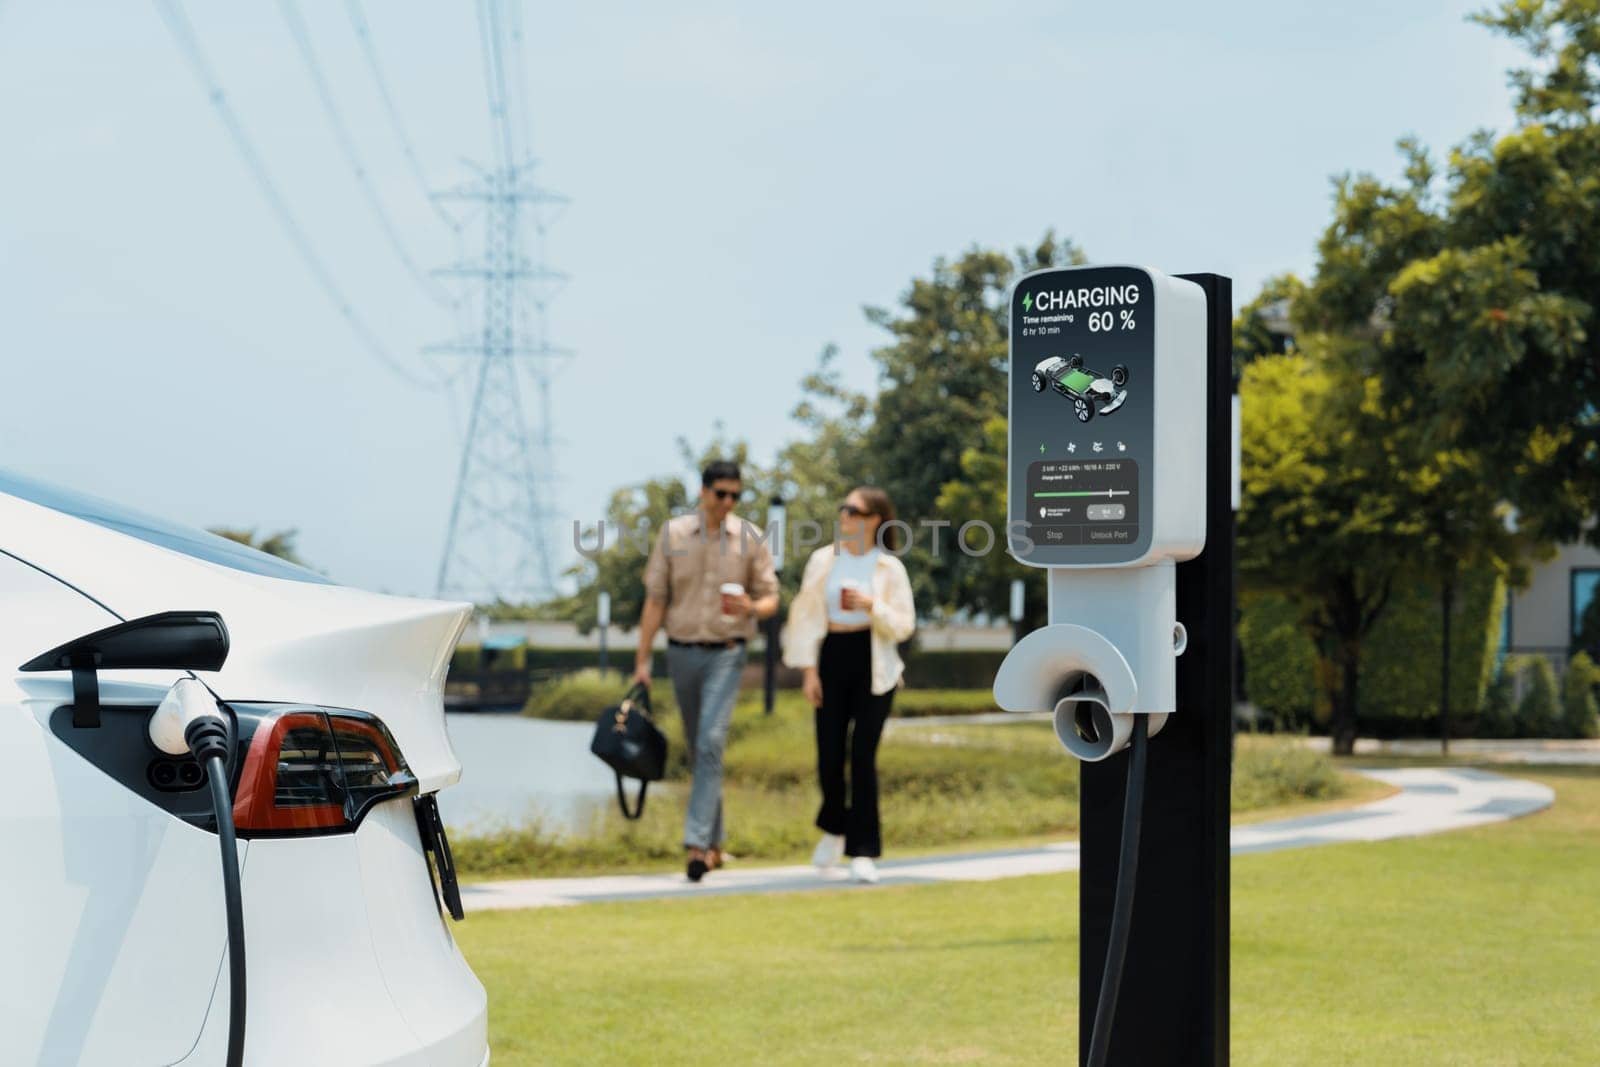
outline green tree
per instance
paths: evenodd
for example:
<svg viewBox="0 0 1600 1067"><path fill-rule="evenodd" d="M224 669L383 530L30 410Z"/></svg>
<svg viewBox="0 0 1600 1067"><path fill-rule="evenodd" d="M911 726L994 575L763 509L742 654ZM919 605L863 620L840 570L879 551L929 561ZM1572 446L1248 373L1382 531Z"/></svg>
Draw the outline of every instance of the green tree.
<svg viewBox="0 0 1600 1067"><path fill-rule="evenodd" d="M1429 454L1408 418L1413 405L1407 400L1398 408L1397 447L1413 449L1414 463L1403 470L1398 483L1421 525L1419 541L1414 550L1423 570L1438 591L1441 653L1439 695L1441 752L1448 753L1452 728L1451 690L1453 638L1457 595L1468 572L1485 568L1517 583L1526 579L1527 540L1509 520L1509 507L1499 499L1495 480L1485 475L1483 454L1459 448L1438 449Z"/></svg>
<svg viewBox="0 0 1600 1067"><path fill-rule="evenodd" d="M786 593L794 593L811 547L833 539L838 507L850 490L872 480L865 451L861 446L870 431L872 402L867 395L847 388L836 365L839 350L831 344L823 350L816 369L801 380L801 398L791 414L803 431L778 451L771 474L773 491L785 501L788 550L782 577Z"/></svg>
<svg viewBox="0 0 1600 1067"><path fill-rule="evenodd" d="M1318 336L1295 353L1260 357L1246 368L1240 384L1242 420L1242 503L1238 518L1238 555L1241 578L1255 591L1276 592L1292 601L1315 648L1318 691L1330 710L1334 752L1351 753L1357 730L1357 694L1363 643L1382 614L1422 527L1408 507L1400 472L1411 459L1397 452L1377 382L1353 380L1338 371L1338 341Z"/></svg>
<svg viewBox="0 0 1600 1067"><path fill-rule="evenodd" d="M1004 438L997 448L985 425L1007 411L1008 295L1017 276L1036 269L1084 262L1078 247L1051 232L1032 248L1018 249L1013 255L976 248L954 260L936 259L930 277L914 279L897 309L867 308L867 317L890 334L893 340L873 352L883 384L874 406L861 474L890 491L900 513L914 528L921 519L947 519L957 526L971 516L939 513L939 499L946 486L969 478L962 467L970 452L986 452L1004 464ZM948 535L935 558L929 534L923 535L908 561L920 606L953 608L962 605L962 593L983 590L985 611L997 608L990 584L967 573L992 568L992 561L961 554ZM997 552L1002 549L1003 525L996 528Z"/></svg>
<svg viewBox="0 0 1600 1067"><path fill-rule="evenodd" d="M944 506L959 512L948 516L955 525L972 516L987 520L997 535L996 551L983 558L961 556L955 547L953 530L946 531L936 558L928 534L918 538L909 563L921 610L957 606L1004 615L1011 577L1030 577L1003 554L1007 317L1008 288L1019 273L1084 260L1074 245L1047 233L1037 246L1008 255L975 249L953 261L936 260L930 277L915 279L897 311L868 307L865 314L894 338L873 353L883 386L875 398L846 387L836 365L837 349L825 347L816 369L802 380L800 401L791 414L804 431L780 449L769 468L752 464L744 443L724 440L720 426L703 449L679 440L681 465L691 472L712 456L740 461L748 496L738 513L766 528L770 498L781 497L787 506L790 550L782 576L787 593L794 592L809 547L832 539L840 500L857 484L877 484L888 490L900 515L913 528ZM641 606L636 592L645 562L631 545L618 556L584 561L572 569L579 591L552 604L552 611L591 627L599 589L611 591L613 620L631 627ZM669 500L676 479L656 478L617 491L607 511L608 546L619 526L631 530L646 517L656 530L676 505ZM1035 612L1043 611L1041 591L1028 599ZM998 418L998 432L984 425Z"/></svg>
<svg viewBox="0 0 1600 1067"><path fill-rule="evenodd" d="M740 467L743 496L734 513L759 525L763 524L767 504L774 487L773 473L751 460L748 442L742 439L729 437L722 421L713 421L711 436L703 445L695 445L685 436L680 435L676 441L679 460L688 488L690 499L689 507L697 507L701 471L712 462L718 460L732 461Z"/></svg>
<svg viewBox="0 0 1600 1067"><path fill-rule="evenodd" d="M1301 333L1339 339L1338 357L1351 378L1380 381L1397 449L1412 458L1394 469L1422 525L1417 543L1404 550L1438 587L1441 624L1441 740L1447 749L1451 725L1448 687L1451 621L1457 587L1467 569L1490 567L1519 580L1522 561L1553 538L1574 539L1600 504L1600 353L1588 330L1591 296L1600 280L1600 254L1588 235L1600 233L1600 191L1591 178L1600 164L1600 126L1592 120L1600 95L1592 68L1600 58L1599 7L1589 0L1511 0L1478 20L1524 43L1534 63L1511 77L1518 98L1516 127L1504 137L1476 134L1452 154L1443 177L1423 146L1403 140L1404 178L1388 183L1368 175L1346 176L1337 182L1333 219L1319 241L1317 274L1293 299L1292 318ZM1261 332L1235 327L1242 345L1259 344Z"/></svg>
<svg viewBox="0 0 1600 1067"><path fill-rule="evenodd" d="M293 528L262 535L254 528L249 529L225 527L213 527L208 530L214 534L300 566L310 566L298 555L295 542L299 531Z"/></svg>
<svg viewBox="0 0 1600 1067"><path fill-rule="evenodd" d="M1031 630L1046 623L1046 586L1044 570L1019 565L1005 550L1003 539L1006 523L1007 449L1007 419L995 415L983 425L983 444L967 449L961 457L961 478L945 483L936 501L937 515L950 517L958 534L960 523L972 518L986 522L995 533L996 543L991 552L965 561L967 565L952 569L945 595L948 602L996 617L1009 616L1011 582L1020 579L1025 583L1023 630ZM944 537L941 552L960 551L954 537ZM973 548L982 547L981 535L974 535Z"/></svg>
<svg viewBox="0 0 1600 1067"><path fill-rule="evenodd" d="M769 470L751 461L747 442L727 437L721 422L714 423L710 440L698 447L682 436L676 442L681 475L658 475L614 491L605 511L603 537L599 525L577 533L584 558L566 572L577 583L575 592L538 607L539 616L571 620L583 634L597 626L598 596L603 591L610 594L612 624L629 631L637 624L644 602L643 577L649 552L666 521L698 506L699 472L714 459L732 460L740 465L745 495L735 512L766 530L768 504L777 482Z"/></svg>
<svg viewBox="0 0 1600 1067"><path fill-rule="evenodd" d="M643 575L650 547L667 519L693 505L684 478L665 474L614 491L607 506L603 523L580 533L584 559L566 572L576 580L576 592L549 603L550 613L575 623L582 634L590 632L597 624L598 594L603 591L611 596L611 622L626 631L638 623L644 600Z"/></svg>
<svg viewBox="0 0 1600 1067"><path fill-rule="evenodd" d="M486 618L497 621L558 620L566 618L556 601L549 601L533 603L508 601L500 597L491 602L476 605L477 611Z"/></svg>
<svg viewBox="0 0 1600 1067"><path fill-rule="evenodd" d="M1241 308L1233 323L1232 337L1234 375L1236 379L1249 364L1264 356L1285 353L1293 348L1293 313L1305 289L1304 283L1293 274L1284 274L1268 279L1256 297Z"/></svg>
<svg viewBox="0 0 1600 1067"><path fill-rule="evenodd" d="M1409 392L1419 400L1414 416L1433 442L1483 455L1481 474L1517 510L1519 524L1535 541L1600 540L1600 529L1588 522L1600 505L1600 332L1592 327L1594 294L1600 291L1600 111L1600 7L1591 0L1508 0L1477 20L1525 46L1532 62L1510 76L1516 100L1515 126L1501 137L1479 132L1451 152L1443 179L1422 147L1403 141L1407 162L1405 181L1390 185L1366 175L1339 183L1334 218L1319 247L1319 277L1304 301L1303 317L1317 329L1370 339L1357 360L1363 373L1381 375L1391 396Z"/></svg>

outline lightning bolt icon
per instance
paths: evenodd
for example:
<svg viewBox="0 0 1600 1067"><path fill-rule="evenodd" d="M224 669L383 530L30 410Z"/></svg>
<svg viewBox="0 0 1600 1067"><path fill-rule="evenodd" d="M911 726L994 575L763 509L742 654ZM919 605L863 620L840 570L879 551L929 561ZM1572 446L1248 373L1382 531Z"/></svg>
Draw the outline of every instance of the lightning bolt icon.
<svg viewBox="0 0 1600 1067"><path fill-rule="evenodd" d="M1025 312L1031 311L1032 297L1031 293L1027 293L1024 297L1022 302Z"/></svg>

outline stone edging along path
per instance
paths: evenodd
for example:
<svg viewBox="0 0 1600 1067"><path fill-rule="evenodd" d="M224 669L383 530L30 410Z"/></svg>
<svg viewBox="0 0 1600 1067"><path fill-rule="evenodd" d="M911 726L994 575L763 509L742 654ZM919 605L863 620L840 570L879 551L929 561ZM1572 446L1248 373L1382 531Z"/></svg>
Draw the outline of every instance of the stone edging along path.
<svg viewBox="0 0 1600 1067"><path fill-rule="evenodd" d="M1407 768L1360 771L1400 790L1387 798L1349 809L1233 827L1230 838L1234 855L1345 842L1375 841L1437 833L1506 820L1543 810L1553 804L1553 792L1544 785L1470 768ZM737 865L711 874L700 884L689 883L681 872L572 878L531 879L463 885L462 898L468 911L574 905L590 902L840 889L869 890L850 881L843 867L822 874L810 866L754 867L740 870ZM1075 841L1036 847L883 861L879 866L881 886L988 880L1078 870L1080 848Z"/></svg>

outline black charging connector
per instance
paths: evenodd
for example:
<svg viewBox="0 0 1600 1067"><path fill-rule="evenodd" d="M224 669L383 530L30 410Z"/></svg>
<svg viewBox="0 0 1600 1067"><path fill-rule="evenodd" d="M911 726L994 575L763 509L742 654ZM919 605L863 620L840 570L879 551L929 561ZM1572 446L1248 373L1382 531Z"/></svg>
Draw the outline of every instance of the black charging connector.
<svg viewBox="0 0 1600 1067"><path fill-rule="evenodd" d="M226 722L220 716L206 715L193 720L184 728L184 736L190 751L198 762L205 766L213 758L220 758L225 764L231 748L231 733ZM229 811L231 823L231 803Z"/></svg>
<svg viewBox="0 0 1600 1067"><path fill-rule="evenodd" d="M194 720L185 727L184 736L194 756L206 769L217 826L221 858L227 921L230 1003L227 1067L240 1067L243 1061L246 1014L246 966L241 884L227 760L232 743L231 731L223 718L207 715Z"/></svg>
<svg viewBox="0 0 1600 1067"><path fill-rule="evenodd" d="M1100 988L1086 1063L1090 1067L1104 1067L1107 1061L1111 1034L1131 928L1131 915L1136 884L1147 759L1148 716L1140 714L1133 717L1128 774L1125 797L1123 825L1118 872L1105 966Z"/></svg>

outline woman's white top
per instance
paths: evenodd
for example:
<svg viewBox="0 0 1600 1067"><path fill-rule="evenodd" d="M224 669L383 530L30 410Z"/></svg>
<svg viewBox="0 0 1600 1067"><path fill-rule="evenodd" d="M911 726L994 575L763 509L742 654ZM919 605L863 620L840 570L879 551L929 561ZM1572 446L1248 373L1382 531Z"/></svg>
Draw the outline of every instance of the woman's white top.
<svg viewBox="0 0 1600 1067"><path fill-rule="evenodd" d="M874 604L867 616L870 622L872 693L880 695L894 689L900 682L904 670L897 645L910 639L915 629L915 610L909 577L900 559L890 552L874 552L869 585ZM806 565L799 590L791 604L783 637L784 663L793 668L816 667L819 649L828 632L828 588L833 571L850 556L829 543L815 550Z"/></svg>
<svg viewBox="0 0 1600 1067"><path fill-rule="evenodd" d="M866 626L871 620L866 610L846 610L841 607L843 590L848 587L871 595L873 573L880 549L874 547L868 551L857 554L840 549L829 572L825 588L828 620L832 623L851 626Z"/></svg>

